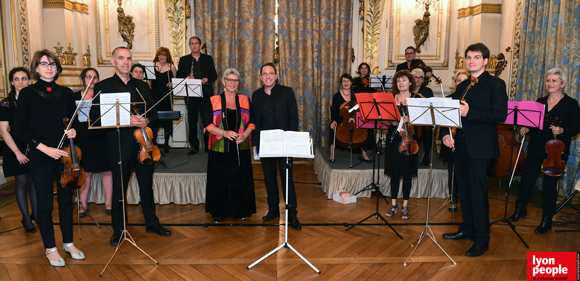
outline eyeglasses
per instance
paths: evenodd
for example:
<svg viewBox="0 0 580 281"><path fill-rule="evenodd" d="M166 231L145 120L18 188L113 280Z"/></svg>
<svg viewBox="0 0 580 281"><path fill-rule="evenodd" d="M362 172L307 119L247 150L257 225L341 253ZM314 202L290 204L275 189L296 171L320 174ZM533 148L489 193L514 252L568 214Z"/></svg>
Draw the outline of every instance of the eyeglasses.
<svg viewBox="0 0 580 281"><path fill-rule="evenodd" d="M50 62L43 61L38 64L40 65L44 68L48 68L49 66L55 68L57 66L56 62L48 63Z"/></svg>
<svg viewBox="0 0 580 281"><path fill-rule="evenodd" d="M415 79L423 79L423 77L421 76L414 76Z"/></svg>
<svg viewBox="0 0 580 281"><path fill-rule="evenodd" d="M405 55L412 55L416 53L413 52L406 52Z"/></svg>
<svg viewBox="0 0 580 281"><path fill-rule="evenodd" d="M93 80L97 80L100 79L96 76L92 75L86 75L85 77L86 79L90 79L93 78Z"/></svg>
<svg viewBox="0 0 580 281"><path fill-rule="evenodd" d="M225 78L225 81L229 83L239 83L240 80L238 79L233 79Z"/></svg>
<svg viewBox="0 0 580 281"><path fill-rule="evenodd" d="M273 76L277 74L273 72L268 72L270 73L262 73L262 76Z"/></svg>

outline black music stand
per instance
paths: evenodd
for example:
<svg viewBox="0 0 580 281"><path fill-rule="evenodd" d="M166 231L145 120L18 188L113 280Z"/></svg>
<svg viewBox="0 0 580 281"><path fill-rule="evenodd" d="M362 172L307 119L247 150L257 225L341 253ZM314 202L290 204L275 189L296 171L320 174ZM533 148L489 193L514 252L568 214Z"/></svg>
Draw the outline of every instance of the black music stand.
<svg viewBox="0 0 580 281"><path fill-rule="evenodd" d="M186 132L186 143L184 147L186 149L188 144L195 152L199 152L199 147L195 148L191 145L189 138L189 133L191 124L189 124L189 115L188 108L189 98L192 97L203 98L203 90L201 84L201 79L177 78L173 79L182 79L178 84L174 86L172 91L174 91L181 83L185 82L183 86L184 86L185 94L183 94L183 89L174 94L174 96L183 96L185 103L185 110ZM198 83L190 84L195 87L190 89L191 86L187 82L187 80L199 80L200 84L196 84ZM192 96L190 93L190 90L193 91L196 95ZM198 92L197 95L196 91Z"/></svg>
<svg viewBox="0 0 580 281"><path fill-rule="evenodd" d="M564 207L568 204L572 208L578 212L580 212L580 210L574 206L568 203L575 197L575 195L579 193L580 187L580 182L579 180L576 184L574 192L566 198L564 202L557 208L556 213L556 214ZM580 232L580 227L579 230L562 230L560 229L554 231L558 233L561 232ZM574 178L573 176L574 179L578 172L578 169L577 169Z"/></svg>
<svg viewBox="0 0 580 281"><path fill-rule="evenodd" d="M355 94L362 114L365 120L371 120L375 122L375 129L378 128L378 123L381 121L397 121L401 119L394 97L391 93L378 92L380 93L359 93ZM356 195L361 192L369 190L376 191L376 211L367 217L346 229L347 231L362 223L375 215L375 219L380 219L391 228L394 233L401 239L403 239L401 235L395 230L379 212L379 197L382 197L388 205L388 202L379 189L380 181L380 176L377 172L377 179L375 183L375 172L380 170L380 162L376 165L378 156L372 158L373 160L372 179L370 184L354 195ZM377 156L380 155L382 141L377 143ZM378 166L376 171L374 167Z"/></svg>
<svg viewBox="0 0 580 281"><path fill-rule="evenodd" d="M504 217L489 223L491 225L501 221L508 224L513 231L527 248L529 248L528 244L524 240L517 231L512 222L507 219L507 214L510 190L513 179L519 158L523 145L521 145L512 171L513 151L515 142L516 130L517 126L524 126L534 128L540 128L544 118L544 110L520 109L519 102L515 101L510 101L508 105L508 119L503 123L513 125L513 133L514 137L512 140L510 158L510 170L512 170L510 177L510 179L506 193L505 207L504 212Z"/></svg>

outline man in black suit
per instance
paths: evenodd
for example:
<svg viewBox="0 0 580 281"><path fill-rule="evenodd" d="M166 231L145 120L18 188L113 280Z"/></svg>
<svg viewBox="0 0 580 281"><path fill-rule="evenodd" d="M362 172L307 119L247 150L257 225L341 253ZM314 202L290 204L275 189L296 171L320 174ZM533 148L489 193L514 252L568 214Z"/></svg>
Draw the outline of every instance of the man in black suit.
<svg viewBox="0 0 580 281"><path fill-rule="evenodd" d="M147 233L156 233L162 236L171 235L171 231L161 225L155 213L155 204L153 194L153 179L154 165L145 165L140 163L137 158L140 147L133 135L135 128L119 128L120 140L116 129L106 129L107 158L113 174L112 217L112 225L114 232L110 239L110 244L114 246L119 244L123 228L123 212L121 200L124 200L121 188L126 192L133 168L137 177L142 209L145 220ZM144 113L148 107L153 105L151 90L146 82L131 77L130 72L132 57L130 50L125 47L118 47L113 51L111 62L115 69L115 74L111 77L100 82L95 85L95 91L98 95L94 98L90 113L91 120L97 120L100 116L100 94L127 92L131 93L131 102L145 102L145 104L136 104L139 113ZM158 113L154 107L147 115L149 118L139 115L132 109L131 124L142 128L155 122ZM95 125L100 126L100 120ZM122 160L122 167L118 162Z"/></svg>
<svg viewBox="0 0 580 281"><path fill-rule="evenodd" d="M260 146L260 131L264 130L281 129L285 131L298 131L298 113L296 100L294 92L291 88L277 84L277 72L273 63L266 63L261 67L260 72L261 79L263 83L263 87L253 92L252 97L252 101L256 118L256 128L252 133L252 145L255 148ZM288 180L288 198L286 198L285 187L286 189L286 157L279 158L261 158L261 161L265 179L265 184L267 189L269 212L261 219L268 221L280 217L279 204L279 191L277 181L277 165L279 170L283 188L284 197L289 207L289 218L292 228L300 231L301 225L297 218L297 205L296 194L293 179L293 158L289 159Z"/></svg>
<svg viewBox="0 0 580 281"><path fill-rule="evenodd" d="M490 164L490 160L500 156L497 131L497 124L506 120L507 112L507 102L506 85L504 81L491 75L485 70L490 54L489 50L483 43L477 43L467 47L465 54L465 61L468 69L471 73L471 77L458 85L452 99L460 99L461 120L463 129L458 129L455 136L451 136L448 129L441 129L441 136L444 145L454 150L455 172L458 187L461 198L461 209L464 222L457 232L443 234L444 238L451 240L469 239L475 242L465 255L474 257L483 255L488 250L490 237L489 206L486 172ZM467 91L469 85L474 77L478 80L477 84Z"/></svg>
<svg viewBox="0 0 580 281"><path fill-rule="evenodd" d="M195 154L199 148L198 131L197 125L199 112L203 115L205 107L213 93L213 88L212 84L217 80L217 74L213 58L209 55L200 53L202 43L199 37L194 36L190 38L189 43L191 54L181 57L179 61L177 73L177 78L201 79L202 85L203 98L187 98L187 102L189 131L188 133L190 145L189 155ZM204 148L208 151L207 145L209 140L208 135L204 135Z"/></svg>
<svg viewBox="0 0 580 281"><path fill-rule="evenodd" d="M405 49L405 56L406 62L397 65L396 71L402 70L405 69L410 70L410 66L411 62L415 59L416 52L414 47L412 46L410 46Z"/></svg>

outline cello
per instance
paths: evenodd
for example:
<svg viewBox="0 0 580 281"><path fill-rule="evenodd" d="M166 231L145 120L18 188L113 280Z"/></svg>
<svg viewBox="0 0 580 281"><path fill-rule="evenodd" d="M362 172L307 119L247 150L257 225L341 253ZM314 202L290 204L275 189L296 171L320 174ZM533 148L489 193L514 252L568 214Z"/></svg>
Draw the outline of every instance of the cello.
<svg viewBox="0 0 580 281"><path fill-rule="evenodd" d="M354 108L357 104L351 91L351 100L343 103L340 107L340 111L342 119L342 123L337 125L336 132L336 141L340 146L350 148L351 152L351 168L352 166L352 148L359 148L364 146L366 142L368 135L367 129L363 129L357 128L356 123L356 112L360 112L360 109L357 109L351 112L349 112L351 108Z"/></svg>

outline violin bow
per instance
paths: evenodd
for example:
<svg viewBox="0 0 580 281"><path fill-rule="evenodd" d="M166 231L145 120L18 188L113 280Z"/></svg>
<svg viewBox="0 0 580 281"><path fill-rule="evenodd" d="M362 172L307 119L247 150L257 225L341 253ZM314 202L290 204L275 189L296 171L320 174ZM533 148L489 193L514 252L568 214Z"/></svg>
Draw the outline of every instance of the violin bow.
<svg viewBox="0 0 580 281"><path fill-rule="evenodd" d="M66 135L66 133L70 128L79 111L80 108L83 104L84 99L92 82L94 78L94 75L90 80L81 98L81 101L77 106L73 115L69 121L69 122L66 128L65 132L61 138L61 139L57 148L57 149L61 149L65 139Z"/></svg>
<svg viewBox="0 0 580 281"><path fill-rule="evenodd" d="M181 81L166 94L161 98L154 104L142 114L139 115L143 116L147 115L145 114L147 113L156 106L164 99L172 93L175 89L178 86L186 80L186 78L185 78ZM141 97L143 96L141 94L138 89L139 88L135 88Z"/></svg>

